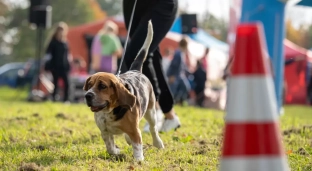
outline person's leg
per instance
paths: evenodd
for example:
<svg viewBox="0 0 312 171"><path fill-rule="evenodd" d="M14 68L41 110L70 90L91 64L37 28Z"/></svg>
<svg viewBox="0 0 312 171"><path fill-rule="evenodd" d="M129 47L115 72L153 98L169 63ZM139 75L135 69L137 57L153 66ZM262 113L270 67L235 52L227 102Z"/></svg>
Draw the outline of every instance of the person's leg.
<svg viewBox="0 0 312 171"><path fill-rule="evenodd" d="M203 103L205 98L204 91L204 90L201 91L196 94L196 103L199 107L203 107Z"/></svg>
<svg viewBox="0 0 312 171"><path fill-rule="evenodd" d="M68 72L65 72L61 74L61 78L63 79L64 85L64 95L63 100L64 102L68 101L69 93L69 79Z"/></svg>
<svg viewBox="0 0 312 171"><path fill-rule="evenodd" d="M170 29L175 19L175 16L177 12L178 1L174 0L167 1L165 0L160 0L158 4L153 8L152 15L152 21L154 28L154 30L159 30L156 35L154 32L154 39L158 42L157 45L159 45L160 41L164 38ZM158 46L155 52L154 46L153 45L151 51L154 51L153 64L156 74L156 75L161 93L159 97L159 103L163 112L164 112L166 120L171 119L177 119L175 112L173 109L174 101L168 85L166 79L165 75L162 68L161 62L162 58ZM167 130L161 129L165 132ZM179 120L178 123L180 124ZM165 122L164 125L166 124Z"/></svg>
<svg viewBox="0 0 312 171"><path fill-rule="evenodd" d="M138 1L132 24L130 33L131 41L128 46L126 51L125 58L125 65L130 66L138 52L142 46L145 40L147 32L147 28L148 22L151 19L153 26L154 33L153 40L150 46L149 51L150 52L154 52L154 56L150 53L149 54L145 63L143 67L143 72L150 80L154 88L156 97L159 101L162 109L164 113L168 113L173 106L164 106L163 104L171 104L174 102L169 98L169 102L167 102L168 98L165 96L160 97L160 88L164 93L162 94L168 94L169 90L165 77L162 70L161 63L161 56L158 49L159 44L165 36L170 29L175 19L175 15L177 11L177 0L160 0L153 6L146 5L145 9L150 9L145 11L142 8L142 2ZM132 0L125 1L124 2L124 15L125 19L126 27L128 27L134 1ZM158 99L161 98L162 100Z"/></svg>
<svg viewBox="0 0 312 171"><path fill-rule="evenodd" d="M143 66L143 72L150 80L153 86L156 97L159 102L161 108L165 114L166 119L175 119L175 114L173 110L173 106L174 102L165 78L161 65L161 56L158 49L158 45L166 35L170 29L174 21L177 10L177 0L160 0L154 5L150 9L148 5L149 10L145 11L144 15L138 16L139 19L136 18L137 11L135 14L130 33L131 41L126 51L125 60L125 65L130 66L138 52L142 46L145 40L147 32L147 28L148 22L151 19L153 26L154 33L153 40L150 46L149 50L149 54L146 61ZM129 19L131 14L124 14ZM125 21L127 18L125 16ZM150 53L153 52L153 55ZM137 8L140 9L140 7ZM125 22L128 23L128 21Z"/></svg>
<svg viewBox="0 0 312 171"><path fill-rule="evenodd" d="M139 23L142 21L142 17L150 17L150 15L146 16L147 15L146 13L147 7L143 7L148 5L140 0L136 0L138 1L136 5L131 27L132 28L129 28L130 22L131 17L135 1L135 0L123 0L123 15L126 28L128 30L130 29L130 35L129 33L130 39L129 37L127 48L126 45L126 41L124 47L126 51L122 65L123 68L122 73L126 72L129 68L134 60L138 52L142 46L145 39L145 36L143 36L144 33L147 34L147 22L146 25L145 32L141 33L143 28L141 25L143 24ZM139 29L137 28L141 26L142 27L142 28ZM135 43L130 43L133 42Z"/></svg>
<svg viewBox="0 0 312 171"><path fill-rule="evenodd" d="M176 89L175 91L176 86L174 82L171 89L170 89L166 79L166 77L163 71L161 62L162 58L158 48L154 53L153 61L153 65L156 73L156 77L158 81L160 92L161 92L158 99L159 101L160 106L166 117L167 118L173 118L175 113L174 114L173 108L174 104L174 100L173 96L176 95Z"/></svg>
<svg viewBox="0 0 312 171"><path fill-rule="evenodd" d="M51 73L53 78L54 89L52 95L52 100L55 101L56 101L56 95L58 91L58 84L59 74L56 72L52 71Z"/></svg>

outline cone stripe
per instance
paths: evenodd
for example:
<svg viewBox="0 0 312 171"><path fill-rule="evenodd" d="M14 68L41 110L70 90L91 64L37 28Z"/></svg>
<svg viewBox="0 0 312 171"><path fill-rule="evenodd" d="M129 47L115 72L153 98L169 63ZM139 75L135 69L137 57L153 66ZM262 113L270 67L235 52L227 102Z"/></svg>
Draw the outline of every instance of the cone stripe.
<svg viewBox="0 0 312 171"><path fill-rule="evenodd" d="M287 165L287 161L285 157L274 157L260 156L262 157L258 157L238 158L225 158L221 159L221 163L220 171L247 171L279 171L283 170L284 171L288 171L289 169Z"/></svg>
<svg viewBox="0 0 312 171"><path fill-rule="evenodd" d="M262 24L256 23L251 23L247 24L242 24L237 27L237 32L235 46L235 54L231 69L231 75L228 81L227 112L225 119L225 125L222 155L220 169L222 171L285 171L289 169L282 144L282 137L279 129L276 98L275 97L273 78L270 71L270 66L264 38Z"/></svg>
<svg viewBox="0 0 312 171"><path fill-rule="evenodd" d="M277 123L273 122L269 123L255 123L237 124L227 123L226 128L226 135L224 141L223 157L230 156L244 156L261 155L278 156L282 156L284 153L281 148L280 137L277 136L281 133L278 130Z"/></svg>
<svg viewBox="0 0 312 171"><path fill-rule="evenodd" d="M235 122L269 122L274 121L278 119L276 103L272 103L275 101L274 91L274 87L272 77L268 76L233 76L229 78L228 91L228 97L227 109L228 113L225 117L226 121Z"/></svg>
<svg viewBox="0 0 312 171"><path fill-rule="evenodd" d="M250 23L246 23L240 25L237 29L236 39L235 46L235 57L233 61L233 64L231 72L232 75L255 75L253 74L262 75L271 75L269 61L268 53L266 51L266 44L264 40L263 29L259 24Z"/></svg>

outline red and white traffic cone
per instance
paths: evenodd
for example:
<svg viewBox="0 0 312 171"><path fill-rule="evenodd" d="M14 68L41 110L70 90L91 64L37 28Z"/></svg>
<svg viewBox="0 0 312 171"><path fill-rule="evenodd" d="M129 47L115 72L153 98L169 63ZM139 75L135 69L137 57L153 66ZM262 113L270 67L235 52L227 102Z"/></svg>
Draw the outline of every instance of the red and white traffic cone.
<svg viewBox="0 0 312 171"><path fill-rule="evenodd" d="M274 87L266 44L264 38L262 23L250 23L248 24L240 24L237 28L237 32L235 46L235 55L228 84L227 113L225 119L226 123L220 168L221 171L284 171L289 170L286 157L282 145L282 139L279 127L277 109L277 103L274 94Z"/></svg>

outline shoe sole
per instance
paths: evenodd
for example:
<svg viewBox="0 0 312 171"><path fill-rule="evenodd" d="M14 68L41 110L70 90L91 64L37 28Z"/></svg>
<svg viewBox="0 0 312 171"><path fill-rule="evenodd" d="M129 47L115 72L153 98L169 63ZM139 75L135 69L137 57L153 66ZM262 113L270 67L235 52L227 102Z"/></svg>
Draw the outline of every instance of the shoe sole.
<svg viewBox="0 0 312 171"><path fill-rule="evenodd" d="M174 127L174 131L178 131L176 130L182 126L180 125L178 125L175 129ZM159 131L159 133L164 133L164 131ZM167 132L167 131L166 130L166 132Z"/></svg>

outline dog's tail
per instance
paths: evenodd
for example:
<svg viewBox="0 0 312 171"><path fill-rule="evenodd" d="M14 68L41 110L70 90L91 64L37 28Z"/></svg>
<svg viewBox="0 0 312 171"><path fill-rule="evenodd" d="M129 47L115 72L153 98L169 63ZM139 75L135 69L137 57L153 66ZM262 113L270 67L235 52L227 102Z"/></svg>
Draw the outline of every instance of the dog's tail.
<svg viewBox="0 0 312 171"><path fill-rule="evenodd" d="M130 68L130 70L136 70L142 72L142 67L148 53L150 45L152 41L153 37L153 26L150 20L148 22L148 29L147 36L144 43L142 47L138 53L138 54L134 60Z"/></svg>

